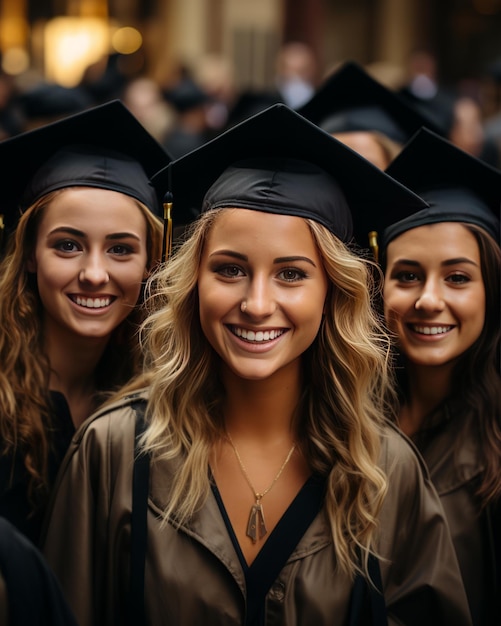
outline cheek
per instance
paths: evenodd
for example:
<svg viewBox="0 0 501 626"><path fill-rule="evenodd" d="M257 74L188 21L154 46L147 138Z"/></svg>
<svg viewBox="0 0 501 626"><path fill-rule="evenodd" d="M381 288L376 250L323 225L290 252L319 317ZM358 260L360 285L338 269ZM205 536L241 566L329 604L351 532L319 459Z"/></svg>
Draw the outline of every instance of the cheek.
<svg viewBox="0 0 501 626"><path fill-rule="evenodd" d="M483 291L478 293L476 297L470 298L468 304L468 315L471 320L476 328L477 336L480 335L485 323L486 305L485 291Z"/></svg>
<svg viewBox="0 0 501 626"><path fill-rule="evenodd" d="M226 304L226 300L223 294L212 285L212 289L205 281L201 280L198 286L198 303L200 321L204 334L208 335L212 334L211 328L213 323L219 321L224 312L227 308Z"/></svg>
<svg viewBox="0 0 501 626"><path fill-rule="evenodd" d="M133 265L128 263L115 269L115 271L111 273L115 279L119 282L123 291L128 294L128 300L131 301L137 302L141 293L142 284L147 274L145 267L146 259L142 259Z"/></svg>
<svg viewBox="0 0 501 626"><path fill-rule="evenodd" d="M390 294L388 294L384 299L383 309L385 322L388 329L393 332L396 333L404 314L404 309L401 302Z"/></svg>
<svg viewBox="0 0 501 626"><path fill-rule="evenodd" d="M43 257L37 259L36 268L36 280L40 294L44 291L59 288L65 285L74 275L75 271L71 264L55 263Z"/></svg>
<svg viewBox="0 0 501 626"><path fill-rule="evenodd" d="M127 291L128 296L127 299L128 300L133 304L137 304L139 300L141 293L141 291L142 285L140 280L138 283L136 282L131 285Z"/></svg>
<svg viewBox="0 0 501 626"><path fill-rule="evenodd" d="M311 335L316 336L321 323L325 308L325 302L327 294L327 290L323 291L319 291L307 297L303 296L296 302L292 299L288 305L287 312L296 327L305 327L311 330Z"/></svg>
<svg viewBox="0 0 501 626"><path fill-rule="evenodd" d="M397 290L391 287L386 287L383 291L383 299L384 315L386 319L403 314L404 314L413 303L413 296L409 293Z"/></svg>

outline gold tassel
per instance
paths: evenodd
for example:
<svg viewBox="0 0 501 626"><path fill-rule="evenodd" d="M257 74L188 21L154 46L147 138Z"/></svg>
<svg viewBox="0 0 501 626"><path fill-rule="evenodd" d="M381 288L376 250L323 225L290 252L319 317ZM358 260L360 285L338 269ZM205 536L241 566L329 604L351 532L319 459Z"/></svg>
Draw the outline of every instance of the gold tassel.
<svg viewBox="0 0 501 626"><path fill-rule="evenodd" d="M370 231L368 234L369 242L369 246L376 262L380 261L379 260L379 252L378 239L378 235L377 231Z"/></svg>
<svg viewBox="0 0 501 626"><path fill-rule="evenodd" d="M173 240L172 218L171 213L173 202L172 192L167 192L164 197L163 207L164 213L163 217L164 221L163 246L162 249L162 263L170 258L172 251L172 238Z"/></svg>

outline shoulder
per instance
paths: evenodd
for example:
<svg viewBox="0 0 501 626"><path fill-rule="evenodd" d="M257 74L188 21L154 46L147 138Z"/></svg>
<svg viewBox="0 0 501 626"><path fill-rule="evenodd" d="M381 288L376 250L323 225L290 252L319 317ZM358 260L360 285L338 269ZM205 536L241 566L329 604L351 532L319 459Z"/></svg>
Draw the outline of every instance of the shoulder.
<svg viewBox="0 0 501 626"><path fill-rule="evenodd" d="M115 465L122 458L132 458L134 447L137 410L146 407L147 399L147 393L145 389L131 395L122 397L111 403L104 405L82 423L74 435L64 461L65 467L74 462L81 464L88 464L96 469L103 466Z"/></svg>
<svg viewBox="0 0 501 626"><path fill-rule="evenodd" d="M380 465L389 477L398 474L407 475L410 481L412 474L427 481L429 480L429 472L426 464L421 454L415 445L395 424L388 420L385 424L381 441Z"/></svg>
<svg viewBox="0 0 501 626"><path fill-rule="evenodd" d="M120 433L125 433L134 428L137 412L145 409L148 399L148 391L144 389L133 394L122 397L104 405L83 422L73 438L73 442L78 444L84 439L92 434L96 435L107 433L113 426L113 432Z"/></svg>
<svg viewBox="0 0 501 626"><path fill-rule="evenodd" d="M396 536L398 527L408 536L422 532L429 520L435 516L435 523L446 523L440 499L431 481L428 469L419 452L408 438L394 424L388 424L382 438L381 459L380 466L387 476L387 490L381 515L382 526L386 529L395 529L390 532L390 536Z"/></svg>

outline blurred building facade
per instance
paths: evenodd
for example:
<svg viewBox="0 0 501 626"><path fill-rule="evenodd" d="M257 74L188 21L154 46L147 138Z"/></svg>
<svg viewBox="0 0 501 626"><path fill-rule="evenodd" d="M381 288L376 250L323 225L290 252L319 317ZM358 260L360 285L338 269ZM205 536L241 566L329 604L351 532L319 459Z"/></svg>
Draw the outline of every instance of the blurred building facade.
<svg viewBox="0 0 501 626"><path fill-rule="evenodd" d="M276 78L276 59L281 46L288 41L300 41L311 47L317 62L317 81L341 61L351 59L385 72L381 77L389 83L401 80L411 53L415 48L426 47L436 55L443 80L450 82L485 73L489 63L501 56L501 0L344 0L0 0L0 48L3 70L25 76L37 75L66 86L74 86L90 71L103 71L103 61L111 52L129 57L130 72L143 72L161 83L167 82L183 68L194 68L206 55L218 55L232 65L236 89L269 88Z"/></svg>

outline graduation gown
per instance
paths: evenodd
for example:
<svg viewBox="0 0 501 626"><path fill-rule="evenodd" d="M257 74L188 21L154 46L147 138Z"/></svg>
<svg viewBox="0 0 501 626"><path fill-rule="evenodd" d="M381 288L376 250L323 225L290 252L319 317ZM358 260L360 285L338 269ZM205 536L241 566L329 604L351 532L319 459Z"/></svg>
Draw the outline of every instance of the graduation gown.
<svg viewBox="0 0 501 626"><path fill-rule="evenodd" d="M75 435L60 472L43 544L46 557L58 576L81 626L106 626L126 623L130 590L130 531L135 414L129 401L123 400L90 417ZM408 440L389 425L382 442L381 465L389 475L389 489L380 518L381 534L379 545L381 576L390 625L467 625L471 623L456 557L440 502L423 465ZM245 623L247 610L246 577L213 490L202 507L190 521L177 528L173 520L163 525L160 516L168 501L172 477L178 462L157 460L151 463L147 517L147 543L145 561L145 612L150 626L203 624L209 626L236 626ZM347 621L353 582L338 569L325 512L321 509L295 547L268 591L264 603L264 621L266 625L286 625L344 626Z"/></svg>
<svg viewBox="0 0 501 626"><path fill-rule="evenodd" d="M429 469L431 479L439 495L448 520L475 626L493 626L499 623L501 606L500 594L501 590L499 553L496 557L501 539L500 501L481 511L479 502L475 495L484 467L484 462L475 424L463 428L459 407L445 404L428 419L424 427L412 437Z"/></svg>
<svg viewBox="0 0 501 626"><path fill-rule="evenodd" d="M5 456L0 456L0 517L6 518L22 533L36 545L38 544L40 531L45 513L45 507L42 503L35 511L28 498L28 475L21 455L17 454L14 460L11 455ZM49 455L49 488L55 481L58 470L73 436L75 429L67 402L63 394L51 390L50 394L52 405L52 431L50 435L51 447Z"/></svg>
<svg viewBox="0 0 501 626"><path fill-rule="evenodd" d="M0 625L19 626L77 626L77 623L63 596L59 583L47 564L39 550L10 524L7 520L0 518Z"/></svg>

